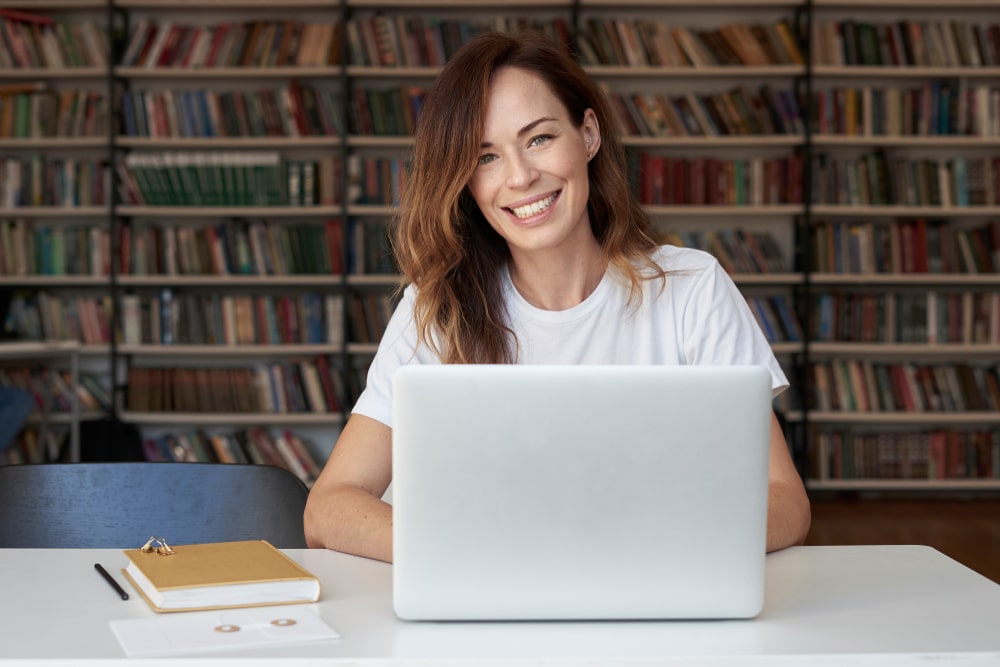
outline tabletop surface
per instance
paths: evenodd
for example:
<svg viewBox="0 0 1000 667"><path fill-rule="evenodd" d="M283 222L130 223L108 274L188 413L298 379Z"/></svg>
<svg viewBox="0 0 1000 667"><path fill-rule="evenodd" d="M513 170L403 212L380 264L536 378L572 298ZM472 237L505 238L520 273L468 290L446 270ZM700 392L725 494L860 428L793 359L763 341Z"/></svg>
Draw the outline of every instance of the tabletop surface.
<svg viewBox="0 0 1000 667"><path fill-rule="evenodd" d="M834 664L826 661L851 656L851 664L904 664L936 655L969 667L1000 662L1000 586L931 548L912 546L865 546L861 547L796 547L767 556L765 606L757 619L733 621L670 621L438 623L399 621L392 610L392 565L323 550L286 550L288 554L315 574L322 583L322 600L311 607L342 636L338 640L201 656L214 664L225 664L220 658L314 658L302 664L326 664L364 659L379 662L418 662L433 659L471 662L484 659L544 661L548 664L609 660L661 664L676 660L701 665L721 664L739 657L742 664L787 664L787 659L808 657L812 664ZM0 549L0 661L10 665L26 659L124 659L124 654L109 626L111 620L157 617L137 594L123 602L92 567L98 561L115 574L126 562L121 550Z"/></svg>

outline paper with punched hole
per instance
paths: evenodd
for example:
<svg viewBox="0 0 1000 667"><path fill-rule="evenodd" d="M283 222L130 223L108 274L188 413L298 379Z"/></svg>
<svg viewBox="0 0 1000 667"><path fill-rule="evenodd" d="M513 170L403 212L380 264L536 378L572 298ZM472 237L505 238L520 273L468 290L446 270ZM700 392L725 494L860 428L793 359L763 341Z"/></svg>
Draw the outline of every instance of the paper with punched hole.
<svg viewBox="0 0 1000 667"><path fill-rule="evenodd" d="M339 639L340 635L310 608L303 606L277 606L180 613L147 618L115 620L110 622L111 629L128 657L148 657L247 649L297 643L327 641Z"/></svg>

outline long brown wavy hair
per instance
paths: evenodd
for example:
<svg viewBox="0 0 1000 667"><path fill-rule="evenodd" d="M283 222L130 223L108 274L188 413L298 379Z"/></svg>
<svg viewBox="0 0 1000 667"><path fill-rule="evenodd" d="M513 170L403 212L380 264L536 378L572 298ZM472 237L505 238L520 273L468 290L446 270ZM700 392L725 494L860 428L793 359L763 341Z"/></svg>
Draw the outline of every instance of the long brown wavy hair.
<svg viewBox="0 0 1000 667"><path fill-rule="evenodd" d="M416 285L415 319L419 341L435 350L444 363L513 363L517 357L517 341L509 325L504 304L501 269L511 257L506 242L486 221L467 187L478 161L491 76L501 67L517 67L540 77L566 108L574 125L581 127L586 109L593 109L599 124L602 144L589 164L590 186L588 213L592 230L610 262L630 281L632 304L641 299L641 281L665 275L651 257L657 246L648 233L650 221L630 191L626 162L615 116L602 90L571 57L541 33L525 30L508 34L487 32L464 46L447 63L426 96L417 126L410 177L403 193L392 246L404 281Z"/></svg>

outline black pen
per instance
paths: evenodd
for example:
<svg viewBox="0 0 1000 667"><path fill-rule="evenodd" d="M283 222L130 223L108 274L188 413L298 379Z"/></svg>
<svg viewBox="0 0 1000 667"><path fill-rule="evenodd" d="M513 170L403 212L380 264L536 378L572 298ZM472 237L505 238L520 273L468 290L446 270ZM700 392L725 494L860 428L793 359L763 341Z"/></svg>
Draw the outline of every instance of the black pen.
<svg viewBox="0 0 1000 667"><path fill-rule="evenodd" d="M101 564L95 562L94 567L108 583L120 596L122 600L129 600L129 595L105 569Z"/></svg>

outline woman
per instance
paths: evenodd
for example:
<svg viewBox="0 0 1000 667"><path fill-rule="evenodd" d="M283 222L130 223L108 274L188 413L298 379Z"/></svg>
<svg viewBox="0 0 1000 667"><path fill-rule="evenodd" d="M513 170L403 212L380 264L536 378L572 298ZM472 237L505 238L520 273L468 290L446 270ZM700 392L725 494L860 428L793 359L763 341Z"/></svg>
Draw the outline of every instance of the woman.
<svg viewBox="0 0 1000 667"><path fill-rule="evenodd" d="M787 387L785 377L737 289L712 257L700 251L656 245L647 233L649 221L629 191L624 155L610 108L600 89L574 61L539 34L483 35L459 51L442 71L426 99L416 134L412 172L403 200L394 249L407 287L370 368L367 385L310 495L304 517L308 545L392 561L391 507L380 500L391 480L391 377L396 368L408 363L737 364L760 364L770 368L775 395ZM803 542L809 525L809 503L776 419L772 419L767 549L772 550Z"/></svg>

